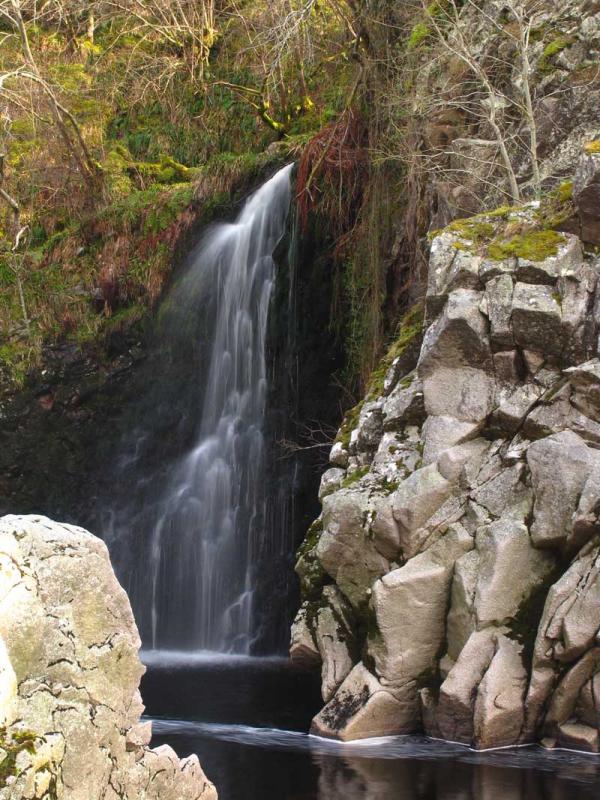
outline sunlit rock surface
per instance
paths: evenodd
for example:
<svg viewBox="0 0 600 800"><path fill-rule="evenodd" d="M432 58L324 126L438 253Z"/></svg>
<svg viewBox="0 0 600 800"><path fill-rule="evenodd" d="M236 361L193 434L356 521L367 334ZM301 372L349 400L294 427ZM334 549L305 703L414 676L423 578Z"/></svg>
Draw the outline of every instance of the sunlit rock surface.
<svg viewBox="0 0 600 800"><path fill-rule="evenodd" d="M326 705L314 720L313 731L340 740L420 731L484 749L533 742L595 752L600 750L600 369L597 344L600 321L599 258L585 254L580 240L572 234L555 235L555 253L526 257L482 257L457 228L433 238L420 358L399 371L396 360L362 407L349 413L331 453L337 470L326 474L322 516L297 566L302 575L310 555L310 580L303 580L304 603L294 629L293 658L323 660L323 695ZM349 603L354 613L343 622L329 613L327 630L321 622L333 585ZM353 639L353 648L343 650L341 643ZM332 681L332 660L340 675Z"/></svg>
<svg viewBox="0 0 600 800"><path fill-rule="evenodd" d="M17 754L14 763L0 783L1 800L50 797L56 800L214 800L217 795L194 755L181 761L167 745L150 750L151 723L139 721L143 708L138 686L144 670L138 655L140 641L127 595L116 580L104 543L83 529L35 516L6 516L0 519L0 726L7 728L0 740L0 754Z"/></svg>

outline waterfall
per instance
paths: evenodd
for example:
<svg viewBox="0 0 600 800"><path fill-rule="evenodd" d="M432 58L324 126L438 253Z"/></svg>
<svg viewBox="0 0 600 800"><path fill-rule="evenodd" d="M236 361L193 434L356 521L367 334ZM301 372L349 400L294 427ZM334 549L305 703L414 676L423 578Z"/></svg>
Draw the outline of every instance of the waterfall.
<svg viewBox="0 0 600 800"><path fill-rule="evenodd" d="M128 585L146 646L249 654L257 628L254 599L259 551L273 545L262 540L279 533L267 529L265 413L268 385L266 349L269 309L275 282L274 250L284 234L291 195L289 165L280 170L247 200L235 222L213 226L195 250L185 271L168 296L159 315L168 321L162 326L174 343L191 331L199 331L193 320L201 317L201 364L191 365L188 380L194 382L198 400L192 445L168 468L159 491L155 485L142 510L143 525L130 523L146 541L128 567Z"/></svg>

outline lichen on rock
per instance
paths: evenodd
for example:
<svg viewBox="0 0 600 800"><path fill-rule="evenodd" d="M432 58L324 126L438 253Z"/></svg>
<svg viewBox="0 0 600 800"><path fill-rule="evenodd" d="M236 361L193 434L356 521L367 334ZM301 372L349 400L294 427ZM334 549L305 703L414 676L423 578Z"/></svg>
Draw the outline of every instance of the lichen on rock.
<svg viewBox="0 0 600 800"><path fill-rule="evenodd" d="M151 723L140 721L143 708L138 686L144 670L138 655L140 641L127 595L115 579L105 544L83 529L37 516L6 516L0 519L0 766L0 800L42 799L47 800L139 800L216 800L216 791L204 774L195 755L181 761L168 745L150 750Z"/></svg>

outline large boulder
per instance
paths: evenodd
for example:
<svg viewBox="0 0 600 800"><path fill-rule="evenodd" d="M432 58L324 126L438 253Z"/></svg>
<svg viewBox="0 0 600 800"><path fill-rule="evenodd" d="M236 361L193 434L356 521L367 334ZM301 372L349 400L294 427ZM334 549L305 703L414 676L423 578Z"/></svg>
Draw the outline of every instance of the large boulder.
<svg viewBox="0 0 600 800"><path fill-rule="evenodd" d="M475 600L480 564L480 554L474 549L459 558L456 562L452 581L450 605L447 617L446 635L448 656L453 661L457 660L470 636L476 629Z"/></svg>
<svg viewBox="0 0 600 800"><path fill-rule="evenodd" d="M338 738L342 741L405 733L413 731L416 708L414 696L404 699L398 699L394 693L384 688L374 675L360 662L350 673L333 698L312 721L311 733L329 738Z"/></svg>
<svg viewBox="0 0 600 800"><path fill-rule="evenodd" d="M405 558L411 558L423 549L423 540L427 538L427 533L424 529L424 525L440 508L451 495L453 488L453 484L442 476L435 463L414 472L404 481L400 485L392 497L393 515L399 526L401 549Z"/></svg>
<svg viewBox="0 0 600 800"><path fill-rule="evenodd" d="M425 409L428 415L449 416L461 421L478 423L486 418L492 408L494 387L493 374L493 365L485 316L480 311L482 293L467 289L459 289L451 293L440 317L427 331L424 338L417 371L423 383Z"/></svg>
<svg viewBox="0 0 600 800"><path fill-rule="evenodd" d="M450 670L440 689L435 718L440 735L447 740L471 744L474 736L474 723L473 718L477 689L491 662L495 652L495 633L492 628L482 631L472 633L463 647L457 660Z"/></svg>
<svg viewBox="0 0 600 800"><path fill-rule="evenodd" d="M561 353L563 346L561 335L561 307L554 289L550 286L525 283L516 283L512 298L512 306L511 319L514 338L517 345L536 351L556 355Z"/></svg>
<svg viewBox="0 0 600 800"><path fill-rule="evenodd" d="M527 680L527 674L521 658L522 647L498 629L489 628L472 634L456 662L441 686L434 719L440 734L446 739L473 745L479 749L486 749L519 744L524 718L524 698Z"/></svg>
<svg viewBox="0 0 600 800"><path fill-rule="evenodd" d="M359 488L349 487L323 498L323 531L316 548L316 555L326 571L336 582L342 592L355 608L359 608L367 602L369 588L375 579L389 571L389 562L377 549L369 531L367 514L369 507L368 493Z"/></svg>
<svg viewBox="0 0 600 800"><path fill-rule="evenodd" d="M47 789L56 800L139 800L215 800L216 791L204 775L195 755L181 761L169 746L150 750L151 724L139 722L143 707L138 688L144 669L138 655L140 642L128 598L114 576L105 544L85 530L37 516L4 516L0 521L0 682L1 714L8 741L30 736L31 747L20 752L17 774L11 775L0 792L1 800L48 797Z"/></svg>
<svg viewBox="0 0 600 800"><path fill-rule="evenodd" d="M312 611L310 602L305 601L298 611L291 628L290 649L290 659L299 666L305 668L311 668L321 665L321 657L312 628L310 621L309 612Z"/></svg>
<svg viewBox="0 0 600 800"><path fill-rule="evenodd" d="M527 452L527 461L530 469L535 498L531 535L533 544L538 547L562 547L574 551L584 543L580 540L594 528L586 523L583 527L575 524L579 516L588 517L594 507L594 501L588 493L595 491L595 481L584 499L584 489L590 478L594 479L600 469L600 451L588 447L583 439L572 431L566 430L531 444ZM583 499L584 506L580 508Z"/></svg>
<svg viewBox="0 0 600 800"><path fill-rule="evenodd" d="M375 583L372 595L372 606L376 621L376 634L369 639L369 650L374 659L377 672L384 684L397 690L409 685L416 698L416 681L433 672L445 635L445 615L448 604L455 561L474 546L472 538L460 525L454 525L438 542L425 552L413 558L402 567L392 571Z"/></svg>
<svg viewBox="0 0 600 800"><path fill-rule="evenodd" d="M527 602L536 590L544 585L557 564L553 554L538 550L532 546L528 529L523 522L509 518L502 518L478 530L476 538L476 545L479 556L477 581L474 602L474 608L478 627L506 624L516 617L522 605Z"/></svg>
<svg viewBox="0 0 600 800"><path fill-rule="evenodd" d="M567 369L565 372L574 390L571 400L574 406L584 414L594 420L600 421L600 359L596 358Z"/></svg>
<svg viewBox="0 0 600 800"><path fill-rule="evenodd" d="M317 610L314 635L322 664L322 696L324 701L328 702L352 669L354 661L353 655L355 647L353 631L352 611L348 603L335 585L325 586L323 593L324 604Z"/></svg>
<svg viewBox="0 0 600 800"><path fill-rule="evenodd" d="M524 720L524 699L527 683L527 674L522 658L522 646L505 636L497 636L496 641L496 650L487 671L478 686L474 710L474 731L473 742L478 749L485 749L514 745L519 743Z"/></svg>
<svg viewBox="0 0 600 800"><path fill-rule="evenodd" d="M543 731L546 737L556 737L562 744L566 739L579 741L581 749L599 752L600 742L597 714L592 716L581 709L584 700L583 693L587 686L596 687L600 674L600 647L595 647L586 652L562 677L550 700L543 724ZM595 703L596 697L592 696L591 700ZM584 720L577 718L580 713ZM591 721L592 725L586 725Z"/></svg>

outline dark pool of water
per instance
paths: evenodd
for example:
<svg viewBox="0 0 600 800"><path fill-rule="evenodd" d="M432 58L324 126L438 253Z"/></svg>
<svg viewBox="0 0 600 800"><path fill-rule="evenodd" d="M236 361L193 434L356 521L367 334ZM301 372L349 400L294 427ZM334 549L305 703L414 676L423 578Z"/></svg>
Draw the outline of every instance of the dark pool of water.
<svg viewBox="0 0 600 800"><path fill-rule="evenodd" d="M429 800L600 800L600 757L557 751L548 752L536 747L477 753L463 747L415 736L396 737L345 744L333 742L306 735L307 725L319 702L317 678L297 670L280 660L216 659L209 657L184 658L174 656L151 659L142 687L148 714L154 718L154 745L169 743L182 757L196 752L207 775L215 782L222 800Z"/></svg>

